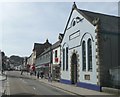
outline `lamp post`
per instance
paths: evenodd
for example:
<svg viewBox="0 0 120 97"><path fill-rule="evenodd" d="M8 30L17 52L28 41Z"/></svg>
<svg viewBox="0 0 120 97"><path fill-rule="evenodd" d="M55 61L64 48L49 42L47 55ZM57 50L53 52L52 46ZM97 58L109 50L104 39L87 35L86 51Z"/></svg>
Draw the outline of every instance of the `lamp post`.
<svg viewBox="0 0 120 97"><path fill-rule="evenodd" d="M52 82L52 72L53 74L52 69L53 71L52 62L52 47L50 47L50 71L49 76Z"/></svg>

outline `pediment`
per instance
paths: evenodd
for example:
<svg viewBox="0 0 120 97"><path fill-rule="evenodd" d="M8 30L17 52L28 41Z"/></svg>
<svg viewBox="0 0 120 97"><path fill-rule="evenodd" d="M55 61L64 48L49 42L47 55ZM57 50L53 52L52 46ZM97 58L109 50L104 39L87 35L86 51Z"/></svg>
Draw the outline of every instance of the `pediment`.
<svg viewBox="0 0 120 97"><path fill-rule="evenodd" d="M70 20L68 22L67 29L66 30L71 28L78 24L79 23L81 23L84 19L85 18L81 15L79 15L81 14L77 12L79 11L73 10L72 14L71 15Z"/></svg>

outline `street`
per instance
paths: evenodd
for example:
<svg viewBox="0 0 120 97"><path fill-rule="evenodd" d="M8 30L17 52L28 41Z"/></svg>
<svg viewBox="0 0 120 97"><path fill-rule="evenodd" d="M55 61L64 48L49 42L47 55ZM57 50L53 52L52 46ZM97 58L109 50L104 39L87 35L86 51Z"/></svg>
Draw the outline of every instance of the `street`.
<svg viewBox="0 0 120 97"><path fill-rule="evenodd" d="M72 94L59 89L53 87L40 82L41 81L32 78L29 74L27 76L26 71L24 74L23 72L23 76L22 74L21 76L19 71L8 71L7 74L7 81L8 79L7 84L7 94L10 95L72 95Z"/></svg>

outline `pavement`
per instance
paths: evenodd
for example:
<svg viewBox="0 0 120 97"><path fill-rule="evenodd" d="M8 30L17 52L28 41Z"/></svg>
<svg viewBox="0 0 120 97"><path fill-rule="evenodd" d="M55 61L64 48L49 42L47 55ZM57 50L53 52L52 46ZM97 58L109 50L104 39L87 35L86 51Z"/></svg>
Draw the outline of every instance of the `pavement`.
<svg viewBox="0 0 120 97"><path fill-rule="evenodd" d="M26 74L26 76L29 76L35 79L40 81L41 82L52 86L56 88L58 88L71 93L78 95L83 96L83 97L87 95L94 95L98 96L96 95L104 96L108 96L113 95L113 94L102 92L92 90L79 87L78 87L74 85L70 85L62 83L55 81L49 82L48 79L43 79L45 78L41 79L42 78L38 79L33 75L31 76Z"/></svg>
<svg viewBox="0 0 120 97"><path fill-rule="evenodd" d="M2 96L2 95L5 91L6 90L5 87L5 82L7 78L5 74L1 74L0 72L0 96Z"/></svg>
<svg viewBox="0 0 120 97"><path fill-rule="evenodd" d="M4 75L0 75L0 81L2 81L6 79L6 76Z"/></svg>

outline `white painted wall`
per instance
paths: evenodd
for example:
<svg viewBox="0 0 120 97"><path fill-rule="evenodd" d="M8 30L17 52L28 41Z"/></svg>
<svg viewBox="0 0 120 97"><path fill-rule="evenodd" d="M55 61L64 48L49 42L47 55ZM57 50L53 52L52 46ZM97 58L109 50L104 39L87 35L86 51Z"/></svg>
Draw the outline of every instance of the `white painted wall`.
<svg viewBox="0 0 120 97"><path fill-rule="evenodd" d="M89 83L93 84L97 84L97 76L96 67L97 69L96 62L96 56L95 58L96 53L95 36L95 27L86 19L75 10L74 10L70 20L69 25L70 27L70 24L73 18L78 17L76 16L83 18L84 18L83 21L80 22L74 26L67 30L66 31L65 35L64 36L63 40L61 44L61 48L62 50L64 43L66 43L68 44L63 47L65 47L68 45L70 49L71 47L72 48L81 44L80 43L82 37L86 32L90 33L90 34L86 34L84 38L83 38L86 42L87 44L87 40L92 37L89 35L91 34L93 37L94 42L92 42L92 56L93 56L92 58L93 70L92 72L86 71L87 72L82 71L82 46L77 47L73 49L71 49L69 50L68 54L69 58L68 59L69 63L68 61L69 66L68 69L70 70L66 71L67 70L63 71L63 65L61 60L61 79L65 79L70 80L71 78L70 71L71 73L70 69L71 61L70 56L72 56L72 54L73 50L77 51L79 55L79 60L78 64L80 64L79 69L80 70L79 75L80 75L79 80L81 82ZM80 30L80 36L74 39L70 40L69 41L69 36L75 32L77 31ZM84 79L84 75L87 74L91 75L90 76L90 80L89 81ZM62 56L63 56L61 51L61 59L62 61ZM87 56L86 59L87 61Z"/></svg>

